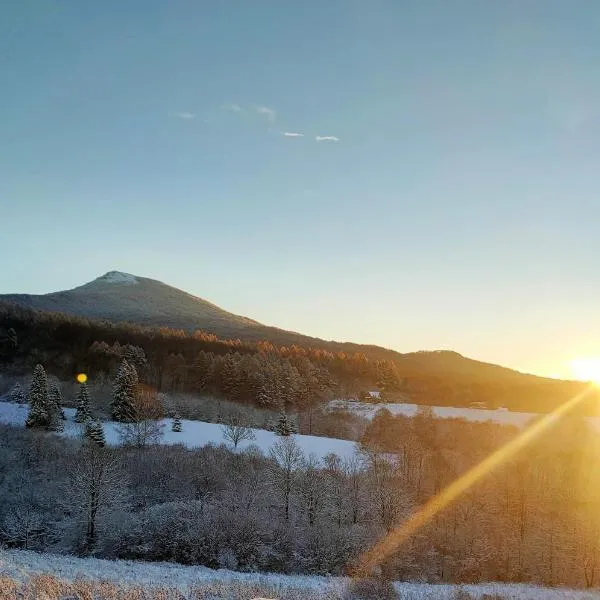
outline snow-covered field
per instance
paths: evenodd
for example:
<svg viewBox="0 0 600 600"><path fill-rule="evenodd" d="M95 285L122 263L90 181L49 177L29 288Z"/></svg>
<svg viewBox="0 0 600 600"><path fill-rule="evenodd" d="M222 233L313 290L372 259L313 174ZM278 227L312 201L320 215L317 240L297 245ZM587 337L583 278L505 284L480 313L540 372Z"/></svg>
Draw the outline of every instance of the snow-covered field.
<svg viewBox="0 0 600 600"><path fill-rule="evenodd" d="M473 422L482 422L491 421L498 424L523 427L534 418L539 417L537 413L514 412L507 410L498 409L494 410L482 409L432 406L433 415L438 418L447 419L458 418ZM328 405L330 410L345 410L367 419L372 419L379 410L385 409L396 416L414 417L420 408L418 404L400 403L379 403L375 404L339 399L330 401ZM596 429L600 431L600 417L588 417L587 421Z"/></svg>
<svg viewBox="0 0 600 600"><path fill-rule="evenodd" d="M219 445L225 443L221 426L217 424L191 420L182 420L182 432L176 433L171 430L171 421L165 418L161 443L166 444L182 444L190 448L199 447L211 444ZM307 435L292 435L306 456L313 455L319 460L332 452L342 458L352 456L356 451L356 444L351 441ZM6 402L0 402L0 423L24 426L29 406ZM259 429L253 429L255 440L239 442L238 449L242 450L252 444L258 446L263 453L268 453L269 449L282 438L270 431ZM63 435L71 437L81 437L81 425L74 422L75 409L64 408L67 418ZM117 446L120 442L119 424L112 422L103 422L105 437L108 444Z"/></svg>
<svg viewBox="0 0 600 600"><path fill-rule="evenodd" d="M533 413L519 413L506 410L492 410L469 408L445 407L432 406L432 413L439 418L461 418L471 421L493 421L500 424L517 426L521 427L537 415ZM342 409L371 420L379 410L385 409L396 416L414 417L420 408L418 404L402 403L379 403L375 404L346 400L332 400L328 405L330 409Z"/></svg>
<svg viewBox="0 0 600 600"><path fill-rule="evenodd" d="M340 598L348 579L337 577L307 576L294 576L258 573L241 573L224 570L214 570L197 566L186 566L168 563L146 563L134 561L114 561L37 553L19 550L0 550L0 575L6 575L19 581L26 581L31 575L50 574L68 581L81 578L150 587L163 586L176 587L184 591L192 585L204 582L245 582L270 586L283 591L287 589L299 589L323 594L323 598ZM597 600L600 596L598 591L579 591L556 588L544 588L528 585L480 584L460 586L476 598L481 598L486 594L497 594L503 598L519 600ZM452 600L458 586L397 582L396 586L401 598L419 600L429 599Z"/></svg>

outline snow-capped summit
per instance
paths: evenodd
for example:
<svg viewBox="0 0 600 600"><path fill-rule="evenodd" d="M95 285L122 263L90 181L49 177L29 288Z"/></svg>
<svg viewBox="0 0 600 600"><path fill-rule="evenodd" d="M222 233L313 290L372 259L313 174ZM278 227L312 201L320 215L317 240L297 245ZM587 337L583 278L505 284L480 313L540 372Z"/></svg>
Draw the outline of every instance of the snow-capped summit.
<svg viewBox="0 0 600 600"><path fill-rule="evenodd" d="M110 271L95 280L91 283L99 282L97 283L104 283L129 284L137 284L138 282L137 278L131 274L118 271Z"/></svg>

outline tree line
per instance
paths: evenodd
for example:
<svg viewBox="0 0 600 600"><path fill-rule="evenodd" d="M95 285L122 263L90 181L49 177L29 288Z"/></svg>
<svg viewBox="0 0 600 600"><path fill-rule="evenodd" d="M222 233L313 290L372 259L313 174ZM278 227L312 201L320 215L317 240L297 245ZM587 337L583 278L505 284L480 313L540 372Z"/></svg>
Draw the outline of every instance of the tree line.
<svg viewBox="0 0 600 600"><path fill-rule="evenodd" d="M120 436L122 444L142 447L160 441L164 424L160 421L165 417L165 407L153 388L140 382L138 372L131 356L136 356L139 361L143 361L143 353L134 348L129 359L123 358L114 378L110 408L110 418L121 425ZM14 403L20 404L29 403L28 414L25 424L27 428L35 428L51 432L61 432L65 418L61 388L55 381L49 381L43 366L39 364L34 368L28 394L17 381L7 397ZM92 402L87 384L87 375L80 373L76 399L75 422L83 426L83 436L101 447L106 445L103 427L97 406ZM224 438L232 442L235 450L240 441L254 438L241 412L237 411L222 418ZM284 402L277 402L272 405L279 409L279 414L268 426L279 435L288 436L298 432L297 419L287 413ZM182 432L181 418L176 410L170 410L171 426L174 432Z"/></svg>
<svg viewBox="0 0 600 600"><path fill-rule="evenodd" d="M357 397L367 389L381 389L383 401L409 401L423 405L468 406L474 402L483 403L489 408L504 407L513 410L549 412L580 392L583 384L548 380L520 374L490 365L486 368L452 353L429 353L427 361L422 358L426 353L403 355L377 347L325 342L318 346L304 346L299 343L287 346L265 341L259 342L220 338L207 332L145 327L129 323L112 323L57 313L47 313L0 302L0 366L18 372L29 370L37 363L43 363L60 377L69 378L82 371L96 376L102 373L113 373L124 356L136 362L140 357L127 355L141 350L144 356L144 380L159 391L193 391L204 384L198 379L207 353L216 363L229 354L237 354L234 360L238 365L242 356L246 362L238 371L240 380L230 392L254 403L271 394L252 373L258 370L264 373L263 380L276 371L276 379L298 378L292 369L297 369L304 390L291 394L294 403L318 382L318 393L338 397ZM215 376L208 384L219 390L225 387L224 396L229 397L228 383L222 386L215 368ZM586 405L589 412L595 411L595 401ZM245 357L254 357L258 364Z"/></svg>
<svg viewBox="0 0 600 600"><path fill-rule="evenodd" d="M401 381L392 361L369 359L364 353L333 352L319 348L306 348L298 346L277 346L269 342L245 342L238 340L223 340L201 331L191 333L165 328L149 328L126 323L115 324L55 313L45 313L0 303L0 322L17 332L18 344L0 349L0 360L16 369L31 369L38 361L60 377L70 378L82 371L96 377L101 374L114 374L124 357L135 365L146 383L160 391L213 391L227 398L264 406L287 405L300 405L336 395L356 394L360 389L379 386L390 396L399 391Z"/></svg>

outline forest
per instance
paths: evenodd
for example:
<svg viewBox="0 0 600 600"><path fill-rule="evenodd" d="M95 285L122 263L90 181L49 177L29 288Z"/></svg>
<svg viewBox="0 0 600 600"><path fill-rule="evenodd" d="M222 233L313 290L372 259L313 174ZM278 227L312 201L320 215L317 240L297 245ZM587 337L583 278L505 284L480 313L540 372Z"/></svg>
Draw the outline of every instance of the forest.
<svg viewBox="0 0 600 600"><path fill-rule="evenodd" d="M259 342L225 339L200 331L189 332L165 328L150 328L127 323L113 323L22 308L9 303L0 303L0 364L4 372L18 374L30 372L35 364L42 363L62 379L70 379L78 372L87 372L92 378L102 374L113 374L128 348L141 352L138 367L145 382L160 391L211 392L234 401L267 407L285 407L301 411L332 397L357 397L367 389L380 389L383 402L411 402L424 405L469 406L475 401L490 408L504 407L512 410L547 413L580 392L584 384L543 379L465 359L453 353L439 353L429 357L430 370L425 369L420 354L402 355L374 347L352 345L357 351L334 350L335 344L324 343L324 347L279 346L269 341ZM590 402L582 410L595 414L597 402Z"/></svg>
<svg viewBox="0 0 600 600"><path fill-rule="evenodd" d="M517 430L497 425L434 419L425 408L415 419L393 417L383 410L366 430L356 456L343 460L331 455L319 463L299 450L293 437L281 437L266 456L252 446L238 453L223 445L188 450L180 446L102 447L92 442L61 438L41 430L1 426L0 436L0 542L12 547L106 557L178 562L251 571L328 574L353 573L364 550L398 525L414 510L473 465L517 435ZM412 536L404 546L381 564L382 575L393 579L430 582L531 581L548 585L597 586L600 575L600 473L597 467L598 440L579 417L571 416L540 437L527 451L490 474Z"/></svg>

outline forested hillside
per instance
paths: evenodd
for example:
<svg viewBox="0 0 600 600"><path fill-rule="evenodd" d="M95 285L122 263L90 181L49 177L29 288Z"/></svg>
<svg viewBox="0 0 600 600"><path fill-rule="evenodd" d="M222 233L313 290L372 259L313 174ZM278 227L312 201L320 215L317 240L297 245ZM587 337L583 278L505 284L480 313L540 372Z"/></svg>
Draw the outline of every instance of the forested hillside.
<svg viewBox="0 0 600 600"><path fill-rule="evenodd" d="M29 372L38 361L60 377L69 378L80 371L92 375L113 373L121 359L132 352L145 382L161 391L212 392L232 400L268 407L304 410L328 398L356 396L365 389L381 389L384 400L406 399L417 404L467 406L472 402L485 402L490 409L501 406L514 410L545 412L554 408L581 390L584 384L539 378L471 360L451 352L400 354L369 346L355 346L352 352L336 349L333 344L280 346L271 342L220 338L202 331L187 332L180 329L146 327L129 323L115 323L23 308L10 303L0 303L0 359L5 369L17 373Z"/></svg>

